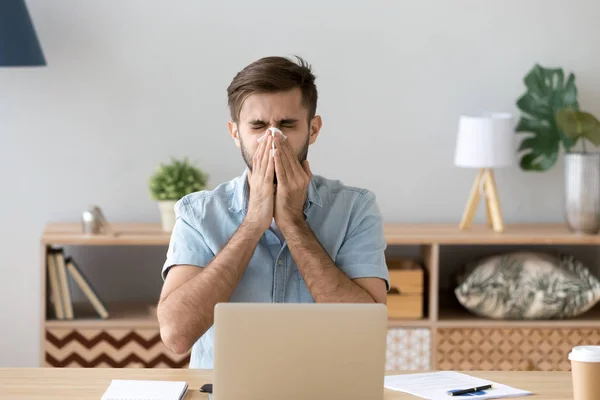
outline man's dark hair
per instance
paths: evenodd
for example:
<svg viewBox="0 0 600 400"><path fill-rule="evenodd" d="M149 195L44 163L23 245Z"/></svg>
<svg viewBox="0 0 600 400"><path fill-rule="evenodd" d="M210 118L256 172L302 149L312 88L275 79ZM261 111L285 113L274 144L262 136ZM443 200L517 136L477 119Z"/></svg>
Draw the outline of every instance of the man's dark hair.
<svg viewBox="0 0 600 400"><path fill-rule="evenodd" d="M229 107L232 121L238 122L242 106L247 97L256 93L271 93L285 91L297 88L301 88L302 98L302 104L307 108L309 123L316 113L318 95L314 76L308 63L296 55L296 62L290 59L282 57L266 57L253 62L237 73L227 89Z"/></svg>

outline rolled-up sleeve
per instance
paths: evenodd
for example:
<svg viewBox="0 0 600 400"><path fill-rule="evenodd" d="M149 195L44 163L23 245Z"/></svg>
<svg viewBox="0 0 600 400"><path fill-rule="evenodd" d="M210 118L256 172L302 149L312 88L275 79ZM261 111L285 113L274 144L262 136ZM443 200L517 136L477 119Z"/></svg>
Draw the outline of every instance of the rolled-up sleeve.
<svg viewBox="0 0 600 400"><path fill-rule="evenodd" d="M380 278L385 281L387 290L389 290L389 274L385 256L386 244L383 228L383 219L374 194L368 190L364 190L354 204L354 208L351 214L346 236L337 254L335 264L351 279L373 277Z"/></svg>
<svg viewBox="0 0 600 400"><path fill-rule="evenodd" d="M202 234L198 229L193 226L195 222L188 203L187 203L184 197L176 203L174 207L176 218L175 224L171 234L166 260L163 266L161 275L164 281L170 268L175 265L183 264L204 267L212 260L214 254L207 244Z"/></svg>

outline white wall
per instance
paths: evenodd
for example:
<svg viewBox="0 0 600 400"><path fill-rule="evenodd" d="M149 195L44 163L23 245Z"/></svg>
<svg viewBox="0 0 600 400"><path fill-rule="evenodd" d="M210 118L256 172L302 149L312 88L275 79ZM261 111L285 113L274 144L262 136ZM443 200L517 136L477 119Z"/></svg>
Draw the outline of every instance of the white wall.
<svg viewBox="0 0 600 400"><path fill-rule="evenodd" d="M45 69L0 69L0 155L1 169L0 222L1 279L0 300L0 366L32 366L38 363L39 299L39 236L47 221L78 221L80 212L90 204L100 204L111 221L158 221L157 207L148 197L146 183L156 164L173 156L192 156L211 176L211 186L237 175L244 165L227 132L226 87L236 71L261 56L299 54L313 64L320 92L319 112L325 117L322 135L309 154L314 172L375 190L387 222L459 222L474 172L452 167L456 124L459 113L492 110L516 111L515 100L523 92L522 77L536 61L548 66L561 66L576 73L582 107L600 113L600 53L598 49L600 5L596 0L410 1L316 1L234 0L225 2L189 0L154 1L142 0L27 0L49 64ZM525 174L516 167L496 173L506 221L562 221L562 163L546 174ZM97 278L136 289L141 273L155 285L165 249L155 249L120 280L123 268L134 262L133 249L120 249L106 265L94 265L94 254L80 248L78 255L88 258Z"/></svg>

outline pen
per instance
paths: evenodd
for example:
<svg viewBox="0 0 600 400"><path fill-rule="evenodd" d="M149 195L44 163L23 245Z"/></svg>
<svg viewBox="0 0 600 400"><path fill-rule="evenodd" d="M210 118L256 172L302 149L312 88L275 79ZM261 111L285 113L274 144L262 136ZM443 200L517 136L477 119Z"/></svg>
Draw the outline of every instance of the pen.
<svg viewBox="0 0 600 400"><path fill-rule="evenodd" d="M474 393L482 390L491 389L492 387L491 383L487 385L482 386L466 389L454 390L448 391L448 395L451 396L457 396L472 393Z"/></svg>

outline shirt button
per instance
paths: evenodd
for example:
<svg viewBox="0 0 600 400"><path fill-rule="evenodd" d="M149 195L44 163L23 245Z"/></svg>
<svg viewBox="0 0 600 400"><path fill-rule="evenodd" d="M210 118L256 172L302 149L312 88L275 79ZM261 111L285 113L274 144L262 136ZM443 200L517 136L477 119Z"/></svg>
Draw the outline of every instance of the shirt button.
<svg viewBox="0 0 600 400"><path fill-rule="evenodd" d="M283 262L280 258L278 261L278 265L281 266L282 266Z"/></svg>

